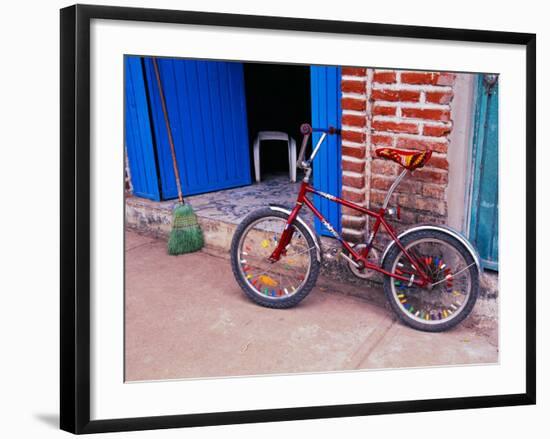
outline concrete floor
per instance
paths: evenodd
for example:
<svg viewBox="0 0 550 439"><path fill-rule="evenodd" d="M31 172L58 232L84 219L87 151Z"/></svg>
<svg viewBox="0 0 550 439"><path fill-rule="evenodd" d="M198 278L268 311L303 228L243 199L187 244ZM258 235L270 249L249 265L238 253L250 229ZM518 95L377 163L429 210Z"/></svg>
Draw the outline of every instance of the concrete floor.
<svg viewBox="0 0 550 439"><path fill-rule="evenodd" d="M235 281L227 258L201 252L174 257L166 255L166 242L127 231L126 236L125 350L126 381L230 376L363 369L493 363L498 361L497 327L482 332L467 320L455 330L440 334L429 334L410 329L397 322L391 312L383 307L353 296L349 285L319 282L319 286L297 307L286 310L273 310L258 306L248 300Z"/></svg>
<svg viewBox="0 0 550 439"><path fill-rule="evenodd" d="M231 189L201 194L187 197L187 201L191 204L195 212L201 217L216 220L222 220L230 223L239 224L244 217L251 212L264 207L271 203L294 207L301 183L302 171L298 170L297 182L291 183L287 174L271 174L265 175L260 183L254 183L250 185ZM303 208L300 214L309 224L313 224L314 217L312 212Z"/></svg>

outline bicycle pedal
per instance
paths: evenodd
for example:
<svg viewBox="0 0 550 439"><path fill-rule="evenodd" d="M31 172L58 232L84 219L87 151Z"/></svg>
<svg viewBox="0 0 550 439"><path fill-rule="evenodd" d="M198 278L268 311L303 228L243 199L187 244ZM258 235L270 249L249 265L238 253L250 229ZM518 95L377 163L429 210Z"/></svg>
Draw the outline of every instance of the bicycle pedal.
<svg viewBox="0 0 550 439"><path fill-rule="evenodd" d="M343 249L337 248L331 248L326 252L324 256L328 259L333 260L339 260L341 256L342 250Z"/></svg>

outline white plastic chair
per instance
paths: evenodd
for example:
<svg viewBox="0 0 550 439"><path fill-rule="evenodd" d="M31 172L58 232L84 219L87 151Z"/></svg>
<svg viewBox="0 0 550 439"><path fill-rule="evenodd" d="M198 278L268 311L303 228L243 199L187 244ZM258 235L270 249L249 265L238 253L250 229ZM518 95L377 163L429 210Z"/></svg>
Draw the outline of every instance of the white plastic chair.
<svg viewBox="0 0 550 439"><path fill-rule="evenodd" d="M254 163L256 183L261 181L260 170L260 141L275 140L286 141L288 145L289 165L289 174L291 182L296 182L296 141L286 133L277 131L259 131L256 137L253 145Z"/></svg>

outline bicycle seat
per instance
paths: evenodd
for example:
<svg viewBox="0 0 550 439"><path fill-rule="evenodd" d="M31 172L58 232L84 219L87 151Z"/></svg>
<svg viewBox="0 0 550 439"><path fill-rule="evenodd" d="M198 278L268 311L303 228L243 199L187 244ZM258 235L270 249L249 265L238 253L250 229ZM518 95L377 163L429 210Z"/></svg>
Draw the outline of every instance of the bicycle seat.
<svg viewBox="0 0 550 439"><path fill-rule="evenodd" d="M396 148L382 147L384 148L377 148L375 151L376 156L382 158L391 160L411 171L423 167L428 162L432 154L432 150L424 151L400 149Z"/></svg>

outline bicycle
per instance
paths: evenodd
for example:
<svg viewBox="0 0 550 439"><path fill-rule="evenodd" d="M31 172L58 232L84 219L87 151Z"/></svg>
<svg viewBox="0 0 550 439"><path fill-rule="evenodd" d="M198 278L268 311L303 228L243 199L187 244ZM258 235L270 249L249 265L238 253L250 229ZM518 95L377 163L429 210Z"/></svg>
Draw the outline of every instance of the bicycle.
<svg viewBox="0 0 550 439"><path fill-rule="evenodd" d="M342 245L341 254L354 274L362 278L367 270L374 270L384 275L383 290L392 309L403 323L418 330L437 332L452 328L465 319L473 309L479 293L480 259L474 247L461 233L446 226L426 224L415 226L397 235L385 217L399 214L398 209L388 207L391 196L405 176L424 166L431 159L431 151L406 150L386 147L375 149L376 156L397 162L404 168L389 188L381 207L375 211L316 189L310 183L313 162L322 144L328 135L339 135L340 131L332 126L327 129L313 128L308 124L303 124L300 129L303 136L297 165L305 171L295 205L292 210L275 204L252 212L239 224L232 240L231 259L233 272L239 285L251 300L262 306L281 309L295 306L305 298L315 285L321 266L322 251L319 239L299 215L304 206L310 209L326 228ZM313 194L360 212L375 220L366 242L355 245L346 242L308 198L307 194ZM373 262L371 257L376 237L382 225L391 239L378 262ZM305 151L312 132L322 133L308 160L304 160Z"/></svg>

